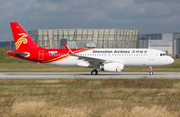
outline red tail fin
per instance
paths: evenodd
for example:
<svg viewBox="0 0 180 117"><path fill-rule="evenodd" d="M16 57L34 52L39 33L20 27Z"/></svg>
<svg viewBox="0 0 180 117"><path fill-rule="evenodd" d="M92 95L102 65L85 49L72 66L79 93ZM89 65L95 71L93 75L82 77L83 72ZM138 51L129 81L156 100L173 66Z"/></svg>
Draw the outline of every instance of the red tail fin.
<svg viewBox="0 0 180 117"><path fill-rule="evenodd" d="M17 50L28 49L36 49L40 47L32 40L32 39L28 34L18 22L12 22L10 23L14 39L16 48Z"/></svg>

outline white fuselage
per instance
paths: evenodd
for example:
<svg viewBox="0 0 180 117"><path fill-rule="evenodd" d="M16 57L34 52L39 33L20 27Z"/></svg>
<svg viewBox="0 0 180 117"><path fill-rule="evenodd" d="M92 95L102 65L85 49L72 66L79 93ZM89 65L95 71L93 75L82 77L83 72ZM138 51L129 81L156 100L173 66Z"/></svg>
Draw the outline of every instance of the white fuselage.
<svg viewBox="0 0 180 117"><path fill-rule="evenodd" d="M159 50L151 49L90 49L92 50L83 51L85 52L76 53L76 55L81 56L92 58L107 59L107 63L109 61L118 61L123 62L125 67L130 67L128 66L137 67L148 67L161 66L168 65L174 62L174 60L172 57L168 56L163 52ZM77 59L79 58L74 56L68 55L70 56L65 59L49 63L46 63L51 65L66 66L78 66L78 63L87 62L81 59Z"/></svg>

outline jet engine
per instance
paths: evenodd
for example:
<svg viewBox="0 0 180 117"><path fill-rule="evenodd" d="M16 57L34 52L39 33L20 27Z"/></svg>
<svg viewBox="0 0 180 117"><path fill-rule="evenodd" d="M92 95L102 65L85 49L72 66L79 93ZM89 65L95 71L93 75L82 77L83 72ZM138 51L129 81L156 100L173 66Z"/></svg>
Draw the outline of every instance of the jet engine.
<svg viewBox="0 0 180 117"><path fill-rule="evenodd" d="M100 70L104 71L113 72L120 72L124 70L124 64L122 63L106 63L101 65L100 66Z"/></svg>

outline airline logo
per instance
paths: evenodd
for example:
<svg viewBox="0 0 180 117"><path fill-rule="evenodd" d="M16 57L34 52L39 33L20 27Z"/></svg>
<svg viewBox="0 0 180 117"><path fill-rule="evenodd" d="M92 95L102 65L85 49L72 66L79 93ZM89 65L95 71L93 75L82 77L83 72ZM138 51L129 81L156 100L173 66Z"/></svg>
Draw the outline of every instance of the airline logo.
<svg viewBox="0 0 180 117"><path fill-rule="evenodd" d="M21 34L17 34L21 36L17 41L15 44L17 51L22 43L25 44L28 42L26 38L24 37L27 37L27 34L23 33L19 33Z"/></svg>

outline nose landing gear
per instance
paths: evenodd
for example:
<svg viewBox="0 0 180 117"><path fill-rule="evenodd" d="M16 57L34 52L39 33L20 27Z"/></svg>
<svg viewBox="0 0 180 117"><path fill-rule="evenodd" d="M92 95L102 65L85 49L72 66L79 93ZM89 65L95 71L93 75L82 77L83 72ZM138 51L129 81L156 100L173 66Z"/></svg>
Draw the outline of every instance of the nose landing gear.
<svg viewBox="0 0 180 117"><path fill-rule="evenodd" d="M149 75L153 75L153 72L152 67L149 67Z"/></svg>

